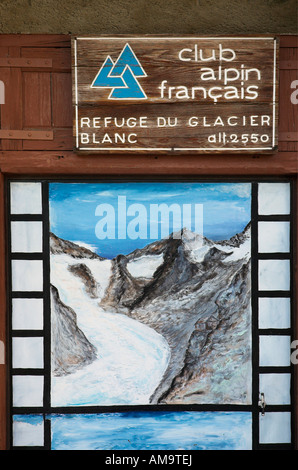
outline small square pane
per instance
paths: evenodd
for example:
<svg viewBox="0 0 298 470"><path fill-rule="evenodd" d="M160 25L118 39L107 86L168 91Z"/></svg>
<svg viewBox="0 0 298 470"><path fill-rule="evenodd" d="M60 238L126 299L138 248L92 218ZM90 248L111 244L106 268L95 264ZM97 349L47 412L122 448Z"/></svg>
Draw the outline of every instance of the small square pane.
<svg viewBox="0 0 298 470"><path fill-rule="evenodd" d="M263 221L258 223L258 244L259 252L262 253L289 252L290 248L290 226L289 222L280 221L269 222Z"/></svg>
<svg viewBox="0 0 298 470"><path fill-rule="evenodd" d="M32 252L42 252L42 222L34 221L12 221L11 224L11 252Z"/></svg>
<svg viewBox="0 0 298 470"><path fill-rule="evenodd" d="M264 393L266 405L287 405L291 403L290 393L291 383L291 374L273 374L260 374L259 379L260 386L259 384L260 393Z"/></svg>
<svg viewBox="0 0 298 470"><path fill-rule="evenodd" d="M14 337L12 343L13 349L12 354L12 358L13 368L43 368L43 337Z"/></svg>
<svg viewBox="0 0 298 470"><path fill-rule="evenodd" d="M13 418L13 446L44 446L44 423L43 416L39 415L15 415Z"/></svg>
<svg viewBox="0 0 298 470"><path fill-rule="evenodd" d="M275 215L290 214L290 183L258 183L258 209L260 215Z"/></svg>
<svg viewBox="0 0 298 470"><path fill-rule="evenodd" d="M12 301L12 327L15 331L16 329L24 330L28 329L37 330L43 329L43 299L39 299L14 298Z"/></svg>
<svg viewBox="0 0 298 470"><path fill-rule="evenodd" d="M17 407L36 406L43 406L43 390L44 380L43 376L27 376L13 376L13 406Z"/></svg>
<svg viewBox="0 0 298 470"><path fill-rule="evenodd" d="M260 416L259 426L260 436L260 444L282 444L291 443L291 414L288 412L267 412L264 416Z"/></svg>
<svg viewBox="0 0 298 470"><path fill-rule="evenodd" d="M11 214L42 214L42 198L41 183L37 183L12 182L11 185Z"/></svg>
<svg viewBox="0 0 298 470"><path fill-rule="evenodd" d="M43 264L41 260L21 260L12 260L12 291L43 291Z"/></svg>
<svg viewBox="0 0 298 470"><path fill-rule="evenodd" d="M259 340L259 348L260 366L289 366L290 364L291 347L290 346L290 336L286 335L260 335Z"/></svg>
<svg viewBox="0 0 298 470"><path fill-rule="evenodd" d="M280 290L286 290L286 291L290 289L290 264L289 260L278 259L274 260L259 260L259 290L271 291Z"/></svg>
<svg viewBox="0 0 298 470"><path fill-rule="evenodd" d="M290 319L291 315L290 310L291 307L290 302L290 298L278 298L274 297L270 298L264 297L265 298L260 297L259 300L259 328L263 329L270 328L290 328L291 324L291 320Z"/></svg>

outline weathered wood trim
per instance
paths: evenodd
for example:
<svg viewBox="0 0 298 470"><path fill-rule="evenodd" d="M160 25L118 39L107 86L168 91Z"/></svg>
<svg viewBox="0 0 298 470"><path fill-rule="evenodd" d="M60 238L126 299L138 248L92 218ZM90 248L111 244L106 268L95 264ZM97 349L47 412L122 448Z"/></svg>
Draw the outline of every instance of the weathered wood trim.
<svg viewBox="0 0 298 470"><path fill-rule="evenodd" d="M0 58L0 67L9 67L30 68L52 68L52 59L42 59L34 58L36 59L27 58L21 57L23 58L17 58L10 57L6 58Z"/></svg>
<svg viewBox="0 0 298 470"><path fill-rule="evenodd" d="M10 139L31 140L53 140L53 131L48 131L16 130L8 129L10 130L0 130L0 139Z"/></svg>
<svg viewBox="0 0 298 470"><path fill-rule="evenodd" d="M296 142L298 141L298 132L279 132L279 141Z"/></svg>
<svg viewBox="0 0 298 470"><path fill-rule="evenodd" d="M19 46L24 47L28 46L41 47L70 47L70 35L54 34L1 34L1 47L8 46Z"/></svg>
<svg viewBox="0 0 298 470"><path fill-rule="evenodd" d="M284 47L288 48L293 47L295 48L298 47L298 35L277 35L280 39L280 47Z"/></svg>
<svg viewBox="0 0 298 470"><path fill-rule="evenodd" d="M281 60L279 64L280 64L280 70L298 70L298 61L292 60Z"/></svg>
<svg viewBox="0 0 298 470"><path fill-rule="evenodd" d="M263 156L227 155L223 156L217 155L162 155L158 156L153 153L149 155L88 155L80 156L70 151L59 151L0 151L0 167L3 173L18 175L55 175L59 176L68 175L91 176L120 175L183 175L206 176L212 175L233 176L273 176L296 175L298 170L298 152L279 152L273 155Z"/></svg>

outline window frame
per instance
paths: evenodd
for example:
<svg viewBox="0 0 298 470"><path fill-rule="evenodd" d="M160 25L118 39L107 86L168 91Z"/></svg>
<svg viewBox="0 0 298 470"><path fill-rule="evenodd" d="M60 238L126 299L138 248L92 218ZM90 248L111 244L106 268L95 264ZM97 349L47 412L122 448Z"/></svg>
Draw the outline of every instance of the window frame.
<svg viewBox="0 0 298 470"><path fill-rule="evenodd" d="M290 335L292 341L294 337L294 308L295 304L294 295L294 230L295 224L294 209L294 181L290 178L280 177L274 178L247 178L227 177L165 178L110 178L104 179L99 177L89 178L7 178L6 186L7 204L7 265L9 282L7 288L8 307L9 355L12 359L12 336L24 336L24 331L13 330L11 322L12 300L13 296L11 286L11 259L36 259L36 254L12 254L10 250L11 243L10 222L20 220L41 220L43 225L43 253L37 257L43 261L43 272L44 288L42 293L37 294L37 298L44 298L44 325L43 332L44 338L50 338L51 331L50 318L50 294L49 290L50 276L49 229L49 203L48 184L54 182L99 182L103 183L114 182L142 182L146 181L167 182L222 182L226 183L247 182L251 183L252 190L251 199L251 221L252 227L251 266L252 292L251 296L252 308L252 405L171 405L115 406L51 407L50 400L50 340L44 340L44 405L40 407L30 407L14 408L12 404L12 377L19 373L24 374L24 370L14 370L10 360L9 369L9 386L10 408L9 412L10 430L10 442L13 449L12 416L19 414L42 414L45 418L45 436L43 449L51 449L50 420L46 419L47 415L61 413L65 414L82 413L106 413L137 410L144 411L161 411L165 410L180 411L242 411L250 412L252 416L252 450L264 449L269 450L292 449L294 444L294 369L292 364L288 367L260 367L259 362L259 336L273 334ZM291 444L259 444L259 421L260 417L259 396L259 374L274 372L278 373L286 372L291 374L291 405L266 405L266 412L291 412ZM291 207L290 214L286 216L259 216L258 211L257 191L258 183L264 182L290 182L291 190ZM279 296L288 296L292 299L291 306L291 329L260 330L258 326L258 298L266 296ZM290 290L283 293L270 292L260 293L258 286L258 263L260 259L289 259L291 267L291 281ZM41 215L11 215L9 211L10 203L10 183L17 182L40 182L42 186L42 201L43 211ZM263 254L258 253L258 221L289 221L291 225L290 238L290 252L286 254L277 253ZM39 336L42 331L26 330L25 336ZM28 370L25 374L35 373L40 376L42 369L36 372ZM16 293L22 297L27 297L26 293Z"/></svg>

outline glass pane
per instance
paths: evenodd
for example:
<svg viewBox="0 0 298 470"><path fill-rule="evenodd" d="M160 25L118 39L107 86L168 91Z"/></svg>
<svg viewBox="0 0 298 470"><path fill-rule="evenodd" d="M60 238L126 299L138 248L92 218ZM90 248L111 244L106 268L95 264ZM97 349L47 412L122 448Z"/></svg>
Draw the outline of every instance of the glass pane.
<svg viewBox="0 0 298 470"><path fill-rule="evenodd" d="M17 407L36 406L43 406L43 388L44 378L41 376L13 376L13 406Z"/></svg>
<svg viewBox="0 0 298 470"><path fill-rule="evenodd" d="M43 299L33 299L13 298L12 301L12 328L15 329L25 330L28 329L38 330L43 328Z"/></svg>
<svg viewBox="0 0 298 470"><path fill-rule="evenodd" d="M15 415L13 418L13 446L44 446L44 424L43 417L39 415Z"/></svg>
<svg viewBox="0 0 298 470"><path fill-rule="evenodd" d="M289 252L290 246L290 226L289 222L272 222L258 222L258 238L259 252L262 253L287 252Z"/></svg>
<svg viewBox="0 0 298 470"><path fill-rule="evenodd" d="M286 291L290 289L290 264L289 260L278 259L276 260L259 260L259 289L267 291L286 290Z"/></svg>
<svg viewBox="0 0 298 470"><path fill-rule="evenodd" d="M43 264L41 260L12 260L12 291L43 291Z"/></svg>
<svg viewBox="0 0 298 470"><path fill-rule="evenodd" d="M267 336L263 335L259 337L260 345L259 343L260 361L260 366L290 366L290 355L291 351L290 346L290 336L279 336L269 335Z"/></svg>
<svg viewBox="0 0 298 470"><path fill-rule="evenodd" d="M12 252L42 252L42 222L28 221L15 221L11 223L11 248Z"/></svg>
<svg viewBox="0 0 298 470"><path fill-rule="evenodd" d="M288 412L267 412L264 416L260 416L259 428L260 432L260 443L266 444L270 444L279 443L279 444L291 442L291 414Z"/></svg>
<svg viewBox="0 0 298 470"><path fill-rule="evenodd" d="M51 420L52 444L52 450L165 450L169 449L190 450L250 450L252 445L251 433L252 423L251 413L241 412L227 413L221 412L141 412L136 412L83 415L59 415L48 416Z"/></svg>
<svg viewBox="0 0 298 470"><path fill-rule="evenodd" d="M290 328L290 319L291 315L290 308L290 298L267 298L259 298L259 328L263 329L270 328Z"/></svg>
<svg viewBox="0 0 298 470"><path fill-rule="evenodd" d="M13 345L12 358L13 368L43 368L43 338L39 337L14 337L12 344Z"/></svg>
<svg viewBox="0 0 298 470"><path fill-rule="evenodd" d="M259 215L271 215L290 214L290 183L258 183L258 197Z"/></svg>
<svg viewBox="0 0 298 470"><path fill-rule="evenodd" d="M286 405L291 403L290 391L291 385L291 374L260 374L260 393L265 393L265 400L267 405Z"/></svg>
<svg viewBox="0 0 298 470"><path fill-rule="evenodd" d="M41 183L35 183L13 182L11 185L11 214L42 214L42 202Z"/></svg>

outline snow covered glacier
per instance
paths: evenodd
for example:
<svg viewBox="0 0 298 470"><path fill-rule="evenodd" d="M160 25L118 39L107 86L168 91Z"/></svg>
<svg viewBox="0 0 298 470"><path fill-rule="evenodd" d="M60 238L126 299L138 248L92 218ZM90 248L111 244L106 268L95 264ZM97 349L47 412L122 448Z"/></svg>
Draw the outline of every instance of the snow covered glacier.
<svg viewBox="0 0 298 470"><path fill-rule="evenodd" d="M111 260L81 258L73 257L73 254L51 254L51 284L57 287L61 302L75 311L77 326L96 349L96 359L66 375L52 375L51 396L52 406L90 405L137 404L146 404L159 383L168 364L170 353L166 340L151 328L122 314L105 311L99 304L111 277ZM98 287L98 295L93 297L88 294L81 277L73 273L70 267L84 263L89 269ZM52 309L56 308L52 303ZM56 340L54 336L52 343Z"/></svg>
<svg viewBox="0 0 298 470"><path fill-rule="evenodd" d="M121 254L112 260L101 258L87 249L51 234L51 283L53 287L52 302L52 363L51 396L52 406L99 405L139 405L152 403L179 404L208 403L251 403L251 387L250 242L250 225L244 231L227 241L214 242L182 229L181 235L154 242L125 256Z"/></svg>

